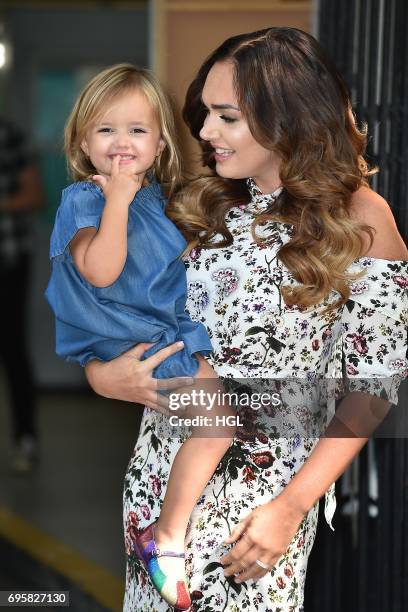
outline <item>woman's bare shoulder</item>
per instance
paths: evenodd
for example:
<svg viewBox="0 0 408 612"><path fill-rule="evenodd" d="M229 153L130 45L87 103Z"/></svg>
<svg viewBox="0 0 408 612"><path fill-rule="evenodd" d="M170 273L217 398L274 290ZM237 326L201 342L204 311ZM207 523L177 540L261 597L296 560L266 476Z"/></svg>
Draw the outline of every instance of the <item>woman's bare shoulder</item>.
<svg viewBox="0 0 408 612"><path fill-rule="evenodd" d="M368 187L362 186L352 195L351 204L351 214L353 218L360 222L372 227L374 231L373 242L371 246L364 255L378 258L392 260L404 260L408 258L408 252L403 240L398 231L393 214L389 205L385 199L377 193ZM367 240L367 247L370 245Z"/></svg>

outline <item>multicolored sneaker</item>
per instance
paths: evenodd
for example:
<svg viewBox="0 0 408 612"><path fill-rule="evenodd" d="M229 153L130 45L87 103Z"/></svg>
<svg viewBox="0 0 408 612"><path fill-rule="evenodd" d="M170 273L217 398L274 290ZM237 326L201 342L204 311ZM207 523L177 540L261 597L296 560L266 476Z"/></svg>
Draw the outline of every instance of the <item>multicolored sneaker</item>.
<svg viewBox="0 0 408 612"><path fill-rule="evenodd" d="M157 548L154 535L154 522L138 534L136 540L134 540L134 550L136 555L144 564L154 586L165 601L178 610L188 610L191 605L191 599L184 581L177 580L173 580L162 571L159 561L160 557L168 557L185 558L185 554L172 551L162 551Z"/></svg>

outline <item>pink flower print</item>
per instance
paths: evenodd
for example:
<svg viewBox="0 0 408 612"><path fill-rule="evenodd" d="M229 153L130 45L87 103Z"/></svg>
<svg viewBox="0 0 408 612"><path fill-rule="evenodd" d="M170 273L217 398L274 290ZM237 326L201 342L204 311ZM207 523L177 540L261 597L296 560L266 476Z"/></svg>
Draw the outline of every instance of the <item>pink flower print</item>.
<svg viewBox="0 0 408 612"><path fill-rule="evenodd" d="M355 375L358 374L358 370L351 364L347 364L346 366L346 370L347 374L351 375Z"/></svg>
<svg viewBox="0 0 408 612"><path fill-rule="evenodd" d="M319 349L319 341L318 339L314 339L312 342L312 348L315 352L316 351Z"/></svg>
<svg viewBox="0 0 408 612"><path fill-rule="evenodd" d="M131 511L127 516L126 527L126 537L128 536L131 540L135 540L136 536L137 538L138 530L139 520L135 512Z"/></svg>
<svg viewBox="0 0 408 612"><path fill-rule="evenodd" d="M368 351L366 340L362 335L355 333L351 334L347 334L347 340L352 343L354 350L355 350L360 354L366 354Z"/></svg>
<svg viewBox="0 0 408 612"><path fill-rule="evenodd" d="M152 486L152 488L153 492L156 497L159 497L161 493L161 486L160 479L155 475L149 475L149 480Z"/></svg>
<svg viewBox="0 0 408 612"><path fill-rule="evenodd" d="M189 257L192 261L196 261L200 256L202 249L201 247L196 247L192 249L189 255Z"/></svg>
<svg viewBox="0 0 408 612"><path fill-rule="evenodd" d="M139 521L138 517L136 513L132 511L130 511L127 517L128 526L129 525L131 525L135 527L136 528L138 527Z"/></svg>
<svg viewBox="0 0 408 612"><path fill-rule="evenodd" d="M389 365L390 369L400 371L405 369L406 365L406 360L404 359L397 359L390 361L388 365Z"/></svg>
<svg viewBox="0 0 408 612"><path fill-rule="evenodd" d="M326 328L323 332L322 337L323 341L326 341L326 339L332 336L332 329L330 328Z"/></svg>
<svg viewBox="0 0 408 612"><path fill-rule="evenodd" d="M125 546L126 554L129 555L133 553L134 549L133 541L130 536L129 534L125 534Z"/></svg>
<svg viewBox="0 0 408 612"><path fill-rule="evenodd" d="M398 285L399 287L403 288L408 287L408 278L405 277L401 275L394 275L392 278L394 283Z"/></svg>
<svg viewBox="0 0 408 612"><path fill-rule="evenodd" d="M352 295L360 295L365 292L368 291L369 287L368 283L364 282L353 282L350 287L350 291Z"/></svg>
<svg viewBox="0 0 408 612"><path fill-rule="evenodd" d="M140 507L141 512L143 516L146 520L149 520L151 515L149 507L145 504L142 504Z"/></svg>
<svg viewBox="0 0 408 612"><path fill-rule="evenodd" d="M221 297L227 297L237 289L238 285L238 274L234 269L230 268L226 268L213 272L212 277L217 283L218 287L218 291Z"/></svg>

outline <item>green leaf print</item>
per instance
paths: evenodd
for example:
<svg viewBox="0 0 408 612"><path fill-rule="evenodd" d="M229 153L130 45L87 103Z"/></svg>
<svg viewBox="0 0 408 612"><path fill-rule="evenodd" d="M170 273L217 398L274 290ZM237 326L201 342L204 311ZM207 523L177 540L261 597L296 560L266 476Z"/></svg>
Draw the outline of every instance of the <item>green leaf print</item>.
<svg viewBox="0 0 408 612"><path fill-rule="evenodd" d="M265 329L261 327L257 326L256 326L249 328L245 333L246 338L248 336L255 335L261 333L265 333Z"/></svg>
<svg viewBox="0 0 408 612"><path fill-rule="evenodd" d="M220 567L221 568L223 567L221 563L217 562L210 562L203 570L203 575L207 574L214 571Z"/></svg>

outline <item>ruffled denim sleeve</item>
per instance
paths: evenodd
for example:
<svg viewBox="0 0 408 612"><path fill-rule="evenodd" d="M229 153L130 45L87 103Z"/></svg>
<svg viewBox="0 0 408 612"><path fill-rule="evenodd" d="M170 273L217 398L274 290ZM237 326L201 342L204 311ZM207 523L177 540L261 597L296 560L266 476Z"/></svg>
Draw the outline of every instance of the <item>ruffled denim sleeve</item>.
<svg viewBox="0 0 408 612"><path fill-rule="evenodd" d="M69 186L63 190L60 205L58 209L53 230L50 241L50 258L52 259L64 253L67 247L79 229L87 227L99 227L104 204L104 198L100 189L95 185L89 182L78 182Z"/></svg>

